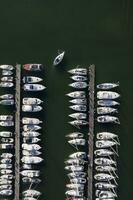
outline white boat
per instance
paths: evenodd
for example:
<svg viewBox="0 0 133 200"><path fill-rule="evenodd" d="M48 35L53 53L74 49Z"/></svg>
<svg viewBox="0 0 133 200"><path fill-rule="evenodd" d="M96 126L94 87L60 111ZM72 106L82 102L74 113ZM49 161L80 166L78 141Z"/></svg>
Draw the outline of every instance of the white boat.
<svg viewBox="0 0 133 200"><path fill-rule="evenodd" d="M3 65L0 65L0 69L7 70L13 70L15 68L11 65L5 65L7 64Z"/></svg>
<svg viewBox="0 0 133 200"><path fill-rule="evenodd" d="M24 132L23 130L22 135L25 137L36 137L40 135L40 133L35 131L28 131Z"/></svg>
<svg viewBox="0 0 133 200"><path fill-rule="evenodd" d="M86 105L87 103L87 99L85 98L79 99L81 98L77 99L73 99L68 102L79 105Z"/></svg>
<svg viewBox="0 0 133 200"><path fill-rule="evenodd" d="M85 68L75 68L70 70L69 69L68 73L76 75L87 75L87 69Z"/></svg>
<svg viewBox="0 0 133 200"><path fill-rule="evenodd" d="M12 180L2 179L0 179L0 185L3 185L12 184Z"/></svg>
<svg viewBox="0 0 133 200"><path fill-rule="evenodd" d="M119 82L115 83L106 83L98 84L97 87L99 89L107 90L112 89L119 86Z"/></svg>
<svg viewBox="0 0 133 200"><path fill-rule="evenodd" d="M13 149L14 148L14 144L8 143L3 143L1 144L0 145L0 149Z"/></svg>
<svg viewBox="0 0 133 200"><path fill-rule="evenodd" d="M12 163L12 159L8 158L4 158L0 160L0 162L4 164L8 164Z"/></svg>
<svg viewBox="0 0 133 200"><path fill-rule="evenodd" d="M61 53L54 59L53 64L55 66L56 66L61 63L64 57L65 51L64 51Z"/></svg>
<svg viewBox="0 0 133 200"><path fill-rule="evenodd" d="M1 190L0 193L0 195L5 196L11 196L13 194L13 190Z"/></svg>
<svg viewBox="0 0 133 200"><path fill-rule="evenodd" d="M72 145L79 145L84 146L86 142L86 140L84 139L71 139L73 140L69 140L68 143Z"/></svg>
<svg viewBox="0 0 133 200"><path fill-rule="evenodd" d="M102 123L113 123L120 124L120 122L118 118L118 117L111 116L107 115L103 116L105 115L100 115L102 116L97 117L97 122Z"/></svg>
<svg viewBox="0 0 133 200"><path fill-rule="evenodd" d="M84 98L82 99L86 98L86 93L83 91L74 91L76 92L72 92L67 94L66 95L72 98L79 98L77 99L82 98Z"/></svg>
<svg viewBox="0 0 133 200"><path fill-rule="evenodd" d="M36 190L30 189L29 189L27 190L26 190L23 192L22 193L24 197L39 197L41 194L42 193Z"/></svg>
<svg viewBox="0 0 133 200"><path fill-rule="evenodd" d="M79 184L85 184L86 183L86 179L85 178L81 178L80 177L76 178L70 179L70 182L76 184L76 183Z"/></svg>
<svg viewBox="0 0 133 200"><path fill-rule="evenodd" d="M88 84L85 82L76 82L69 84L69 86L77 89L84 89L88 87Z"/></svg>
<svg viewBox="0 0 133 200"><path fill-rule="evenodd" d="M72 80L81 82L86 81L87 81L87 77L85 76L78 75L74 75L70 77Z"/></svg>
<svg viewBox="0 0 133 200"><path fill-rule="evenodd" d="M66 187L70 189L77 189L84 190L85 187L84 184L80 184L76 183L77 184L71 183L70 184L66 184Z"/></svg>
<svg viewBox="0 0 133 200"><path fill-rule="evenodd" d="M98 182L100 183L96 183L95 186L97 188L101 190L107 189L111 190L109 189L112 189L116 188L116 185L110 183L102 182Z"/></svg>
<svg viewBox="0 0 133 200"><path fill-rule="evenodd" d="M22 119L22 123L25 124L39 124L43 122L41 121L37 118L33 118L23 117Z"/></svg>
<svg viewBox="0 0 133 200"><path fill-rule="evenodd" d="M87 114L85 113L81 113L77 112L79 113L74 113L69 115L69 117L79 120L86 119L87 118Z"/></svg>
<svg viewBox="0 0 133 200"><path fill-rule="evenodd" d="M78 151L78 152L73 153L69 155L69 158L73 158L78 159L78 158L82 159L86 158L86 154L87 153L83 152Z"/></svg>
<svg viewBox="0 0 133 200"><path fill-rule="evenodd" d="M12 99L6 99L8 100L4 99L6 100L1 100L0 103L2 105L14 105L14 100Z"/></svg>
<svg viewBox="0 0 133 200"><path fill-rule="evenodd" d="M26 150L22 150L22 154L25 156L37 156L41 154L41 152L37 150L32 150L30 151Z"/></svg>
<svg viewBox="0 0 133 200"><path fill-rule="evenodd" d="M116 106L120 105L120 103L116 101L112 100L98 100L97 103L99 106L104 106L108 107L112 106Z"/></svg>
<svg viewBox="0 0 133 200"><path fill-rule="evenodd" d="M84 196L84 192L83 191L73 190L69 190L65 192L65 195L70 196L79 197L83 197Z"/></svg>
<svg viewBox="0 0 133 200"><path fill-rule="evenodd" d="M79 171L75 171L67 174L69 179L77 177L85 178L87 174L85 172Z"/></svg>
<svg viewBox="0 0 133 200"><path fill-rule="evenodd" d="M99 132L101 133L97 133L97 137L96 135L97 139L104 140L113 139L118 138L118 135L115 134L110 132Z"/></svg>
<svg viewBox="0 0 133 200"><path fill-rule="evenodd" d="M106 191L96 190L96 196L100 198L101 200L106 199L114 198L118 196L114 193L110 191Z"/></svg>
<svg viewBox="0 0 133 200"><path fill-rule="evenodd" d="M113 180L116 178L112 175L103 173L99 173L95 175L94 174L94 179L98 181L108 181Z"/></svg>
<svg viewBox="0 0 133 200"><path fill-rule="evenodd" d="M46 87L40 84L24 84L24 91L41 91L45 89Z"/></svg>
<svg viewBox="0 0 133 200"><path fill-rule="evenodd" d="M39 77L31 76L24 76L23 79L23 83L37 83L42 81L43 79Z"/></svg>
<svg viewBox="0 0 133 200"><path fill-rule="evenodd" d="M40 145L36 144L22 144L22 149L30 151L33 150L37 150L41 149Z"/></svg>
<svg viewBox="0 0 133 200"><path fill-rule="evenodd" d="M23 128L24 131L28 131L29 132L39 130L41 129L41 127L37 125L31 124L27 125L24 125Z"/></svg>
<svg viewBox="0 0 133 200"><path fill-rule="evenodd" d="M67 159L64 163L67 165L83 165L88 161L83 160L85 159L74 158L71 158Z"/></svg>
<svg viewBox="0 0 133 200"><path fill-rule="evenodd" d="M12 185L8 184L6 185L0 185L0 191L3 190L11 190L12 189Z"/></svg>
<svg viewBox="0 0 133 200"><path fill-rule="evenodd" d="M27 170L28 168L28 170L33 168L34 167L30 164L24 164L23 163L22 168Z"/></svg>
<svg viewBox="0 0 133 200"><path fill-rule="evenodd" d="M68 122L70 124L77 127L81 126L88 125L88 122L84 120L76 120Z"/></svg>
<svg viewBox="0 0 133 200"><path fill-rule="evenodd" d="M116 165L116 161L113 160L108 158L104 158L100 157L102 158L96 158L94 159L94 163L97 165L103 165L101 166L106 165L114 165L112 164Z"/></svg>
<svg viewBox="0 0 133 200"><path fill-rule="evenodd" d="M42 103L43 101L38 98L36 98L26 97L25 99L24 97L22 101L24 105L38 105Z"/></svg>
<svg viewBox="0 0 133 200"><path fill-rule="evenodd" d="M23 163L28 164L37 164L42 162L44 160L40 157L36 156L23 156L21 160Z"/></svg>
<svg viewBox="0 0 133 200"><path fill-rule="evenodd" d="M121 96L118 94L118 93L110 91L101 91L97 92L97 98L100 99L115 99Z"/></svg>
<svg viewBox="0 0 133 200"><path fill-rule="evenodd" d="M1 78L1 81L6 82L13 82L13 77L11 76L5 76Z"/></svg>
<svg viewBox="0 0 133 200"><path fill-rule="evenodd" d="M5 87L9 88L14 86L15 85L11 82L0 82L0 87Z"/></svg>
<svg viewBox="0 0 133 200"><path fill-rule="evenodd" d="M106 149L98 149L94 151L95 156L103 156L101 157L105 156L109 156L114 155L114 152L110 150Z"/></svg>
<svg viewBox="0 0 133 200"><path fill-rule="evenodd" d="M108 148L113 146L117 144L116 142L108 140L98 140L100 141L96 141L96 147L99 148Z"/></svg>
<svg viewBox="0 0 133 200"><path fill-rule="evenodd" d="M11 94L3 94L5 95L1 95L0 98L1 99L8 99L6 100L11 99L14 97L12 94Z"/></svg>
<svg viewBox="0 0 133 200"><path fill-rule="evenodd" d="M37 178L33 178L23 177L22 179L23 183L28 183L37 184L41 183L41 179Z"/></svg>
<svg viewBox="0 0 133 200"><path fill-rule="evenodd" d="M11 180L14 178L13 175L9 174L5 175L0 176L0 179L4 179Z"/></svg>
<svg viewBox="0 0 133 200"><path fill-rule="evenodd" d="M118 110L116 108L108 107L97 107L97 114L105 114L118 113Z"/></svg>
<svg viewBox="0 0 133 200"><path fill-rule="evenodd" d="M12 170L6 169L1 169L0 171L2 172L0 173L4 175L5 174L12 174L14 172Z"/></svg>
<svg viewBox="0 0 133 200"><path fill-rule="evenodd" d="M75 132L71 133L65 136L68 138L73 138L74 139L79 138L83 138L84 136L84 134L79 132Z"/></svg>
<svg viewBox="0 0 133 200"><path fill-rule="evenodd" d="M41 140L39 138L35 137L30 138L28 137L23 137L23 143L32 144L37 143Z"/></svg>
<svg viewBox="0 0 133 200"><path fill-rule="evenodd" d="M13 135L13 133L8 131L1 131L0 133L0 137L12 137Z"/></svg>
<svg viewBox="0 0 133 200"><path fill-rule="evenodd" d="M37 200L37 198L29 197L24 197L23 200Z"/></svg>
<svg viewBox="0 0 133 200"><path fill-rule="evenodd" d="M42 67L43 67L42 64L24 64L23 67L25 70L32 71L41 71Z"/></svg>
<svg viewBox="0 0 133 200"><path fill-rule="evenodd" d="M29 177L30 178L35 177L39 177L40 173L40 171L38 170L24 170L20 172L22 176Z"/></svg>
<svg viewBox="0 0 133 200"><path fill-rule="evenodd" d="M14 126L14 121L0 121L0 126L7 127Z"/></svg>
<svg viewBox="0 0 133 200"><path fill-rule="evenodd" d="M68 107L75 111L86 112L87 110L87 106L85 105L73 105Z"/></svg>
<svg viewBox="0 0 133 200"><path fill-rule="evenodd" d="M0 157L3 158L12 158L13 156L13 154L11 153L2 153Z"/></svg>
<svg viewBox="0 0 133 200"><path fill-rule="evenodd" d="M2 70L2 76L9 76L13 74L13 71L7 70L3 69L5 70Z"/></svg>
<svg viewBox="0 0 133 200"><path fill-rule="evenodd" d="M115 167L109 165L105 166L107 165L103 166L97 166L95 167L96 171L101 172L113 172L117 170Z"/></svg>
<svg viewBox="0 0 133 200"><path fill-rule="evenodd" d="M37 105L22 105L22 111L25 112L38 112L42 110L42 107Z"/></svg>
<svg viewBox="0 0 133 200"><path fill-rule="evenodd" d="M11 169L12 168L12 164L0 164L0 169Z"/></svg>
<svg viewBox="0 0 133 200"><path fill-rule="evenodd" d="M11 115L0 115L0 120L6 121L11 120L13 120L13 116Z"/></svg>
<svg viewBox="0 0 133 200"><path fill-rule="evenodd" d="M70 166L65 166L65 169L69 171L75 172L75 171L79 172L84 170L84 166L80 166L68 165Z"/></svg>

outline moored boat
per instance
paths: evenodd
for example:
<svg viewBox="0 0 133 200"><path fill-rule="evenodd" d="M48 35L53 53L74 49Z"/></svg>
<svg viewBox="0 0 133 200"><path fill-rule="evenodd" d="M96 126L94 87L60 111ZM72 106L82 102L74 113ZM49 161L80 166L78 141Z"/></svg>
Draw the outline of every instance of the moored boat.
<svg viewBox="0 0 133 200"><path fill-rule="evenodd" d="M7 70L13 70L15 68L11 65L0 65L0 69Z"/></svg>
<svg viewBox="0 0 133 200"><path fill-rule="evenodd" d="M110 192L112 191L108 191L104 190L106 191L96 190L96 196L103 200L104 199L108 199L117 197L116 193Z"/></svg>
<svg viewBox="0 0 133 200"><path fill-rule="evenodd" d="M97 103L99 106L107 106L105 107L109 106L107 107L112 106L116 106L120 105L120 103L116 101L112 100L98 100Z"/></svg>
<svg viewBox="0 0 133 200"><path fill-rule="evenodd" d="M85 105L75 105L77 104L70 106L68 107L75 111L84 112L88 111L87 110L87 106Z"/></svg>
<svg viewBox="0 0 133 200"><path fill-rule="evenodd" d="M41 149L41 146L37 144L27 144L23 143L22 145L22 149L30 151L33 150L37 150Z"/></svg>
<svg viewBox="0 0 133 200"><path fill-rule="evenodd" d="M77 138L83 138L84 136L84 134L79 132L74 132L72 133L71 133L67 135L66 136L66 137L70 138L74 138L72 139Z"/></svg>
<svg viewBox="0 0 133 200"><path fill-rule="evenodd" d="M32 144L34 144L40 141L40 139L36 137L29 138L25 137L23 137L23 143Z"/></svg>
<svg viewBox="0 0 133 200"><path fill-rule="evenodd" d="M36 156L23 156L21 160L23 163L28 164L37 164L42 162L44 160L40 157Z"/></svg>
<svg viewBox="0 0 133 200"><path fill-rule="evenodd" d="M26 97L25 99L24 97L22 101L24 105L38 105L42 103L43 101L38 98L36 98Z"/></svg>
<svg viewBox="0 0 133 200"><path fill-rule="evenodd" d="M87 75L87 69L85 68L77 68L79 67L72 69L68 71L68 73L76 75Z"/></svg>
<svg viewBox="0 0 133 200"><path fill-rule="evenodd" d="M13 77L11 76L5 76L1 78L1 81L6 82L13 82Z"/></svg>
<svg viewBox="0 0 133 200"><path fill-rule="evenodd" d="M23 125L23 129L26 133L27 130L29 132L30 130L30 132L38 130L42 129L40 128L42 127L37 125L31 124L27 124L29 125Z"/></svg>
<svg viewBox="0 0 133 200"><path fill-rule="evenodd" d="M85 139L71 139L73 140L69 140L68 143L72 145L79 145L84 146L86 142Z"/></svg>
<svg viewBox="0 0 133 200"><path fill-rule="evenodd" d="M107 114L114 113L118 113L118 110L116 108L108 107L97 107L97 114Z"/></svg>
<svg viewBox="0 0 133 200"><path fill-rule="evenodd" d="M41 106L37 105L23 105L22 107L22 111L25 112L38 112L42 110L43 108Z"/></svg>
<svg viewBox="0 0 133 200"><path fill-rule="evenodd" d="M87 103L87 99L85 98L81 98L83 99L73 99L68 102L79 105L86 105Z"/></svg>
<svg viewBox="0 0 133 200"><path fill-rule="evenodd" d="M0 121L0 126L7 127L14 126L14 121Z"/></svg>
<svg viewBox="0 0 133 200"><path fill-rule="evenodd" d="M0 137L12 137L13 133L12 135L12 132L6 131L1 131L0 133Z"/></svg>
<svg viewBox="0 0 133 200"><path fill-rule="evenodd" d="M116 165L116 161L112 160L113 159L106 158L102 157L104 158L101 157L100 158L96 158L94 159L94 163L97 165L103 165L101 166L106 165L114 165L112 164Z"/></svg>
<svg viewBox="0 0 133 200"><path fill-rule="evenodd" d="M13 94L5 94L3 95L2 96L1 94L0 99L6 99L4 100L8 99L6 100L11 99L14 97Z"/></svg>
<svg viewBox="0 0 133 200"><path fill-rule="evenodd" d="M68 122L70 124L77 127L82 126L88 125L88 122L84 120L76 120Z"/></svg>
<svg viewBox="0 0 133 200"><path fill-rule="evenodd" d="M40 173L40 171L38 170L24 170L20 172L22 175L23 176L31 178L34 177L39 177Z"/></svg>
<svg viewBox="0 0 133 200"><path fill-rule="evenodd" d="M79 98L77 99L82 98L84 99L86 96L85 92L83 91L76 91L66 94L68 96L72 98Z"/></svg>
<svg viewBox="0 0 133 200"><path fill-rule="evenodd" d="M115 83L106 83L98 84L97 87L99 89L107 90L112 89L119 86L119 82Z"/></svg>
<svg viewBox="0 0 133 200"><path fill-rule="evenodd" d="M42 64L24 64L23 67L25 70L32 71L41 71L42 67Z"/></svg>
<svg viewBox="0 0 133 200"><path fill-rule="evenodd" d="M24 91L41 91L45 89L46 87L40 84L24 84Z"/></svg>
<svg viewBox="0 0 133 200"><path fill-rule="evenodd" d="M6 121L10 120L8 121L13 120L13 116L11 115L0 115L0 120Z"/></svg>
<svg viewBox="0 0 133 200"><path fill-rule="evenodd" d="M5 87L9 88L14 86L15 85L11 82L1 82L0 85L0 87L4 87L5 89Z"/></svg>
<svg viewBox="0 0 133 200"><path fill-rule="evenodd" d="M94 175L94 179L98 181L109 181L114 179L116 178L112 175L104 173L98 173Z"/></svg>
<svg viewBox="0 0 133 200"><path fill-rule="evenodd" d="M106 140L99 140L97 141L96 142L96 147L99 148L106 148L111 147L115 145L116 145L118 144L114 141Z"/></svg>
<svg viewBox="0 0 133 200"><path fill-rule="evenodd" d="M3 99L5 100L1 100L0 103L2 105L14 105L14 100L12 99Z"/></svg>
<svg viewBox="0 0 133 200"><path fill-rule="evenodd" d="M70 77L72 80L82 82L83 81L87 81L87 77L85 76L78 75L74 75Z"/></svg>
<svg viewBox="0 0 133 200"><path fill-rule="evenodd" d="M3 69L2 72L2 76L9 76L13 74L13 71Z"/></svg>
<svg viewBox="0 0 133 200"><path fill-rule="evenodd" d="M85 113L72 113L74 114L70 114L69 117L79 120L86 119L87 118L87 114Z"/></svg>
<svg viewBox="0 0 133 200"><path fill-rule="evenodd" d="M41 152L37 150L22 150L22 154L25 156L37 156L41 154Z"/></svg>
<svg viewBox="0 0 133 200"><path fill-rule="evenodd" d="M84 89L88 87L88 84L85 82L76 82L69 84L69 86L77 89Z"/></svg>
<svg viewBox="0 0 133 200"><path fill-rule="evenodd" d="M115 99L121 96L118 94L118 93L110 91L101 91L97 92L97 98L100 99Z"/></svg>
<svg viewBox="0 0 133 200"><path fill-rule="evenodd" d="M106 166L97 166L95 167L96 171L101 172L110 172L108 173L113 172L117 170L115 167L108 165L104 165Z"/></svg>
<svg viewBox="0 0 133 200"><path fill-rule="evenodd" d="M114 184L103 182L98 182L100 183L96 183L95 186L97 188L101 190L106 189L112 189L116 188L116 185Z"/></svg>
<svg viewBox="0 0 133 200"><path fill-rule="evenodd" d="M39 77L31 76L24 76L23 79L23 83L37 83L42 81L43 79Z"/></svg>
<svg viewBox="0 0 133 200"><path fill-rule="evenodd" d="M22 134L24 137L36 137L40 135L40 133L35 131L23 131Z"/></svg>
<svg viewBox="0 0 133 200"><path fill-rule="evenodd" d="M110 132L99 132L101 133L97 133L97 137L96 135L97 139L103 140L107 140L111 139L118 138L118 135L115 134Z"/></svg>
<svg viewBox="0 0 133 200"><path fill-rule="evenodd" d="M23 117L22 119L22 123L25 124L39 124L43 122L41 121L37 118L33 118Z"/></svg>
<svg viewBox="0 0 133 200"><path fill-rule="evenodd" d="M108 156L106 157L113 155L114 155L114 151L113 151L106 149L98 149L94 151L95 156L103 156L101 157Z"/></svg>
<svg viewBox="0 0 133 200"><path fill-rule="evenodd" d="M86 158L86 153L85 152L81 152L79 151L74 153L73 153L69 155L69 158L72 158L79 159L77 158L84 159Z"/></svg>
<svg viewBox="0 0 133 200"><path fill-rule="evenodd" d="M120 122L118 118L119 117L116 117L108 115L102 115L98 117L97 118L97 122L102 123L113 123L120 124Z"/></svg>

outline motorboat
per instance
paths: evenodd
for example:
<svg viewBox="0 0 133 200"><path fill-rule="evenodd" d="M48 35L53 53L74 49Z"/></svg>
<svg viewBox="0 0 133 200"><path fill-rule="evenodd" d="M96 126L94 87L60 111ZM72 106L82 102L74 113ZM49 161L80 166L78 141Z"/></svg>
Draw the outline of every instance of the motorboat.
<svg viewBox="0 0 133 200"><path fill-rule="evenodd" d="M103 165L101 166L106 165L116 165L116 161L113 160L108 158L104 158L100 157L101 158L96 158L94 159L94 163L97 165Z"/></svg>
<svg viewBox="0 0 133 200"><path fill-rule="evenodd" d="M71 184L66 184L66 187L70 189L77 189L84 190L85 187L84 184L74 183L76 184L72 183L69 183Z"/></svg>
<svg viewBox="0 0 133 200"><path fill-rule="evenodd" d="M4 164L8 164L12 163L12 159L8 158L4 158L0 160L0 162Z"/></svg>
<svg viewBox="0 0 133 200"><path fill-rule="evenodd" d="M116 178L114 176L109 174L103 173L99 173L95 175L94 174L94 179L98 181L108 181L113 180Z"/></svg>
<svg viewBox="0 0 133 200"><path fill-rule="evenodd" d="M100 99L115 99L121 96L118 94L118 93L110 91L98 91L97 94L97 98Z"/></svg>
<svg viewBox="0 0 133 200"><path fill-rule="evenodd" d="M116 108L108 107L97 107L97 114L107 114L118 113L118 110Z"/></svg>
<svg viewBox="0 0 133 200"><path fill-rule="evenodd" d="M86 178L79 178L81 177L77 178L70 179L70 182L76 184L76 183L79 184L85 184L86 182Z"/></svg>
<svg viewBox="0 0 133 200"><path fill-rule="evenodd" d="M43 122L41 121L37 118L33 118L23 117L22 119L22 123L25 124L39 124Z"/></svg>
<svg viewBox="0 0 133 200"><path fill-rule="evenodd" d="M41 140L39 138L35 137L30 138L26 137L23 137L23 143L33 144L39 142Z"/></svg>
<svg viewBox="0 0 133 200"><path fill-rule="evenodd" d="M12 138L1 138L0 141L3 143L13 143L14 141L14 139Z"/></svg>
<svg viewBox="0 0 133 200"><path fill-rule="evenodd" d="M80 82L87 81L87 77L85 76L78 75L74 75L70 77L72 80Z"/></svg>
<svg viewBox="0 0 133 200"><path fill-rule="evenodd" d="M11 180L14 178L13 175L9 174L5 175L0 176L0 179L4 179Z"/></svg>
<svg viewBox="0 0 133 200"><path fill-rule="evenodd" d="M101 182L97 183L95 183L95 187L98 189L102 190L107 189L112 190L110 189L115 189L116 187L116 185L111 183Z"/></svg>
<svg viewBox="0 0 133 200"><path fill-rule="evenodd" d="M1 81L4 82L13 82L13 76L5 76L1 78Z"/></svg>
<svg viewBox="0 0 133 200"><path fill-rule="evenodd" d="M73 171L75 172L71 172L67 174L70 179L73 178L78 177L85 178L87 174L85 172L79 171Z"/></svg>
<svg viewBox="0 0 133 200"><path fill-rule="evenodd" d="M0 69L7 70L13 70L15 68L11 65L0 65Z"/></svg>
<svg viewBox="0 0 133 200"><path fill-rule="evenodd" d="M61 63L64 57L65 53L65 51L64 51L61 53L54 59L53 64L55 66L56 66Z"/></svg>
<svg viewBox="0 0 133 200"><path fill-rule="evenodd" d="M79 67L72 69L68 71L68 73L76 75L85 75L86 77L87 73L87 69L85 68L77 68Z"/></svg>
<svg viewBox="0 0 133 200"><path fill-rule="evenodd" d="M68 165L70 166L65 166L65 170L71 171L74 172L76 171L77 172L83 171L84 170L84 166L80 166Z"/></svg>
<svg viewBox="0 0 133 200"><path fill-rule="evenodd" d="M11 115L0 115L0 120L4 121L13 120L13 116Z"/></svg>
<svg viewBox="0 0 133 200"><path fill-rule="evenodd" d="M111 116L107 115L103 116L105 115L100 115L102 116L97 117L97 122L102 123L113 123L120 124L120 122L118 118L118 117Z"/></svg>
<svg viewBox="0 0 133 200"><path fill-rule="evenodd" d="M84 98L79 99L81 98L77 99L73 99L68 102L79 105L86 105L87 104L87 100L88 99Z"/></svg>
<svg viewBox="0 0 133 200"><path fill-rule="evenodd" d="M37 198L29 197L24 197L23 200L37 200Z"/></svg>
<svg viewBox="0 0 133 200"><path fill-rule="evenodd" d="M40 84L24 84L24 91L41 91L45 89L46 87Z"/></svg>
<svg viewBox="0 0 133 200"><path fill-rule="evenodd" d="M36 137L40 135L40 133L35 131L28 131L24 132L23 130L22 135L25 137Z"/></svg>
<svg viewBox="0 0 133 200"><path fill-rule="evenodd" d="M30 164L24 164L23 163L22 168L27 170L28 169L29 170L33 168L34 167Z"/></svg>
<svg viewBox="0 0 133 200"><path fill-rule="evenodd" d="M0 173L4 175L5 174L12 174L14 172L12 170L8 169L1 169L0 171L2 172Z"/></svg>
<svg viewBox="0 0 133 200"><path fill-rule="evenodd" d="M70 114L69 117L79 120L82 120L83 118L83 120L87 118L87 114L83 113L72 113L74 114Z"/></svg>
<svg viewBox="0 0 133 200"><path fill-rule="evenodd" d="M85 82L76 82L69 84L69 86L77 89L84 89L88 87L88 84Z"/></svg>
<svg viewBox="0 0 133 200"><path fill-rule="evenodd" d="M13 71L9 70L2 70L2 76L9 76L13 74Z"/></svg>
<svg viewBox="0 0 133 200"><path fill-rule="evenodd" d="M64 163L67 165L83 165L88 161L83 160L85 159L75 158L71 158L67 159Z"/></svg>
<svg viewBox="0 0 133 200"><path fill-rule="evenodd" d="M4 179L0 179L0 185L3 185L12 184L12 180Z"/></svg>
<svg viewBox="0 0 133 200"><path fill-rule="evenodd" d="M1 100L0 103L2 105L14 105L14 100L12 99L4 99L6 100Z"/></svg>
<svg viewBox="0 0 133 200"><path fill-rule="evenodd" d="M87 110L87 106L85 105L73 105L68 107L75 111L80 111L78 112L82 111L80 112L86 112Z"/></svg>
<svg viewBox="0 0 133 200"><path fill-rule="evenodd" d="M13 154L11 153L2 153L0 157L3 158L12 158L13 156Z"/></svg>
<svg viewBox="0 0 133 200"><path fill-rule="evenodd" d="M105 156L109 156L114 155L114 151L113 151L106 149L98 149L94 151L95 156L100 156L104 157Z"/></svg>
<svg viewBox="0 0 133 200"><path fill-rule="evenodd" d="M11 169L12 168L12 164L0 164L0 169Z"/></svg>
<svg viewBox="0 0 133 200"><path fill-rule="evenodd" d="M30 151L33 150L37 150L41 149L40 145L36 144L24 144L26 143L22 144L22 149Z"/></svg>
<svg viewBox="0 0 133 200"><path fill-rule="evenodd" d="M11 99L14 97L12 94L11 94L3 94L5 95L1 95L0 98L1 99L8 99L6 100Z"/></svg>
<svg viewBox="0 0 133 200"><path fill-rule="evenodd" d="M107 132L99 132L101 133L97 133L97 137L96 135L97 139L104 140L113 139L118 138L118 135L117 135L113 133Z"/></svg>
<svg viewBox="0 0 133 200"><path fill-rule="evenodd" d="M84 196L84 192L83 191L73 190L69 190L65 192L65 195L70 196L79 197L83 197Z"/></svg>
<svg viewBox="0 0 133 200"><path fill-rule="evenodd" d="M13 190L1 190L0 193L0 195L5 196L11 196L13 194Z"/></svg>
<svg viewBox="0 0 133 200"><path fill-rule="evenodd" d="M37 150L29 150L31 151L27 150L22 150L22 154L25 156L37 156L41 154L41 152Z"/></svg>
<svg viewBox="0 0 133 200"><path fill-rule="evenodd" d="M15 85L11 82L0 82L0 87L6 88L5 87L9 88L14 86Z"/></svg>
<svg viewBox="0 0 133 200"><path fill-rule="evenodd" d="M13 135L13 133L8 131L1 131L0 133L0 137L12 137Z"/></svg>
<svg viewBox="0 0 133 200"><path fill-rule="evenodd" d="M30 132L34 131L42 129L40 128L42 127L37 125L31 124L27 125L23 125L23 130L26 131Z"/></svg>
<svg viewBox="0 0 133 200"><path fill-rule="evenodd" d="M72 98L76 98L79 99L80 97L80 99L84 98L82 99L86 98L86 93L83 91L76 91L66 94L68 96Z"/></svg>
<svg viewBox="0 0 133 200"><path fill-rule="evenodd" d="M81 126L88 125L88 122L84 120L76 120L68 122L70 124L77 127Z"/></svg>
<svg viewBox="0 0 133 200"><path fill-rule="evenodd" d="M68 143L72 145L79 145L84 146L86 142L86 140L84 139L71 139L73 140L69 140Z"/></svg>
<svg viewBox="0 0 133 200"><path fill-rule="evenodd" d="M96 141L96 147L99 148L107 148L111 147L115 145L116 145L118 144L114 141L106 140L98 140L100 141Z"/></svg>
<svg viewBox="0 0 133 200"><path fill-rule="evenodd" d="M97 166L95 167L96 171L101 172L112 172L116 171L116 168L112 166L109 165L105 166L107 165L103 166Z"/></svg>
<svg viewBox="0 0 133 200"><path fill-rule="evenodd" d="M79 138L83 138L84 136L84 134L79 132L75 132L71 133L65 136L68 138L73 138L74 139Z"/></svg>
<svg viewBox="0 0 133 200"><path fill-rule="evenodd" d="M117 197L118 196L114 193L110 191L106 191L96 190L96 196L100 198L101 199L108 199Z"/></svg>
<svg viewBox="0 0 133 200"><path fill-rule="evenodd" d="M14 121L0 121L0 126L7 127L14 126Z"/></svg>
<svg viewBox="0 0 133 200"><path fill-rule="evenodd" d="M37 105L23 105L22 107L22 111L25 112L38 112L42 110L42 107Z"/></svg>
<svg viewBox="0 0 133 200"><path fill-rule="evenodd" d="M40 176L40 171L38 170L24 170L20 172L22 176L29 177L29 178L38 177Z"/></svg>
<svg viewBox="0 0 133 200"><path fill-rule="evenodd" d="M32 71L41 71L42 67L42 64L24 64L23 67L25 70Z"/></svg>
<svg viewBox="0 0 133 200"><path fill-rule="evenodd" d="M0 185L0 191L3 190L11 190L12 189L12 185L8 184L6 185Z"/></svg>
<svg viewBox="0 0 133 200"><path fill-rule="evenodd" d="M115 83L106 83L98 84L97 87L98 89L109 90L119 86L119 82Z"/></svg>
<svg viewBox="0 0 133 200"><path fill-rule="evenodd" d="M26 189L23 193L22 191L23 196L28 197L39 197L41 194L41 192L37 191L38 190L29 189L27 191Z"/></svg>
<svg viewBox="0 0 133 200"><path fill-rule="evenodd" d="M43 79L39 77L31 76L24 76L23 79L23 83L37 83L43 81Z"/></svg>
<svg viewBox="0 0 133 200"><path fill-rule="evenodd" d="M0 148L3 149L13 149L14 148L14 144L8 143L2 143L1 145L0 143Z"/></svg>
<svg viewBox="0 0 133 200"><path fill-rule="evenodd" d="M24 105L38 105L42 103L43 101L38 98L36 98L26 97L25 99L24 97L22 101Z"/></svg>
<svg viewBox="0 0 133 200"><path fill-rule="evenodd" d="M72 158L75 159L73 158L78 159L80 158L81 159L85 159L86 158L86 154L87 153L83 152L78 151L78 152L73 153L69 155L69 158Z"/></svg>
<svg viewBox="0 0 133 200"><path fill-rule="evenodd" d="M33 178L23 177L22 179L23 183L28 183L37 184L41 183L41 179L37 178Z"/></svg>
<svg viewBox="0 0 133 200"><path fill-rule="evenodd" d="M116 101L112 100L98 100L97 103L99 106L104 106L108 107L112 106L116 106L120 105L120 103Z"/></svg>
<svg viewBox="0 0 133 200"><path fill-rule="evenodd" d="M37 164L42 162L44 160L40 157L36 156L23 156L21 160L23 163L28 164Z"/></svg>

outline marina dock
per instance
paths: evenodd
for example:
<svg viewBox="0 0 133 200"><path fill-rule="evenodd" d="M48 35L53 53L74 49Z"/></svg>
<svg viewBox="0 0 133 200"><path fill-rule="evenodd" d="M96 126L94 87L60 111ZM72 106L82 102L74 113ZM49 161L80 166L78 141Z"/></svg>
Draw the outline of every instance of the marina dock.
<svg viewBox="0 0 133 200"><path fill-rule="evenodd" d="M88 70L89 82L89 125L88 142L88 153L89 157L88 174L88 200L92 200L93 198L93 154L94 138L94 99L95 83L95 65L90 65Z"/></svg>

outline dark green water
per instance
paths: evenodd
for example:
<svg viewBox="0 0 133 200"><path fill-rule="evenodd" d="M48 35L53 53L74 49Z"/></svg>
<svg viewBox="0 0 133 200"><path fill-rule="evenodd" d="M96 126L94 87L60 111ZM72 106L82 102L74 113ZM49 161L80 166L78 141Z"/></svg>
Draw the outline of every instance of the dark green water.
<svg viewBox="0 0 133 200"><path fill-rule="evenodd" d="M107 0L86 0L82 1L78 0L58 0L54 1L40 0L16 0L12 1L8 0L3 1L1 0L0 5L0 64L8 63L7 64L38 62L44 64L46 73L45 77L47 89L45 95L46 101L44 133L44 156L45 162L43 168L44 173L42 177L45 183L41 186L41 190L44 191L44 196L40 199L57 200L61 200L65 198L64 193L65 177L63 161L73 149L67 145L64 135L72 129L67 124L68 119L67 114L69 113L68 104L68 99L63 95L71 90L66 86L69 82L67 70L79 64L87 66L93 62L96 66L96 82L113 81L120 80L121 102L120 116L121 122L120 131L118 128L118 133L121 141L119 163L119 199L123 200L132 199L132 182L133 178L132 167L133 161L132 150L133 130L132 115L132 102L133 96L132 87L133 83L132 79L133 75L133 70L132 68L133 62L132 58L133 32L132 18L133 2L130 0ZM66 51L66 56L63 68L57 69L51 66L53 59L56 55L58 49L62 49Z"/></svg>

